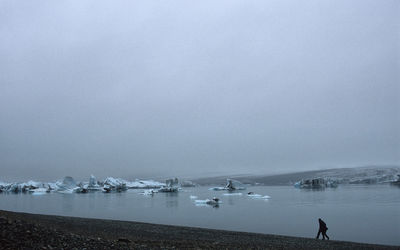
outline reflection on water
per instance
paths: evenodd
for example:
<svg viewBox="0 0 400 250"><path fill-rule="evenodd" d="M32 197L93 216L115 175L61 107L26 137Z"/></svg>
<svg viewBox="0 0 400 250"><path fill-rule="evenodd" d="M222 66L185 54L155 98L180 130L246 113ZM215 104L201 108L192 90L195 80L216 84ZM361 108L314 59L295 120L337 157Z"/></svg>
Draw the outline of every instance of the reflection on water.
<svg viewBox="0 0 400 250"><path fill-rule="evenodd" d="M130 190L120 193L109 193L67 194L51 193L38 196L26 194L0 194L0 209L36 213L136 221L232 230L309 237L315 237L318 227L318 218L322 218L327 224L329 229L328 234L332 239L385 244L400 245L400 202L399 187L387 185L349 185L339 187L335 189L315 190L298 189L288 186L260 186L250 187L242 193L230 193L223 191L211 191L206 187L186 188L178 193L156 193L152 195L143 195L142 190ZM196 206L195 200L211 199L215 197L219 198L222 203L212 205ZM268 194L272 199L265 198ZM246 193L253 192L252 196Z"/></svg>

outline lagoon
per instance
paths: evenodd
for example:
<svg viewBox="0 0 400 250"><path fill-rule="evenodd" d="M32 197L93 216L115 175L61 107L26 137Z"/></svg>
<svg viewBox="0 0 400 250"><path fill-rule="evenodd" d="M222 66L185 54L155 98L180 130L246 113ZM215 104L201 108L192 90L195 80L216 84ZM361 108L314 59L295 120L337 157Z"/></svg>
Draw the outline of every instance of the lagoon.
<svg viewBox="0 0 400 250"><path fill-rule="evenodd" d="M211 191L209 186L204 187L183 188L179 193L156 193L152 195L143 195L143 190L133 189L119 193L103 193L99 192L83 194L76 194L46 193L42 195L0 193L0 209L19 212L121 220L208 228L314 238L318 230L318 218L322 218L326 222L329 229L327 233L332 240L341 240L379 244L400 245L400 188L386 184L380 185L342 185L337 188L318 190L297 189L291 186L250 186L245 190L235 192L219 191ZM201 204L195 201L213 198L220 197L221 203L218 207ZM271 196L270 200L247 196L248 191L263 196Z"/></svg>

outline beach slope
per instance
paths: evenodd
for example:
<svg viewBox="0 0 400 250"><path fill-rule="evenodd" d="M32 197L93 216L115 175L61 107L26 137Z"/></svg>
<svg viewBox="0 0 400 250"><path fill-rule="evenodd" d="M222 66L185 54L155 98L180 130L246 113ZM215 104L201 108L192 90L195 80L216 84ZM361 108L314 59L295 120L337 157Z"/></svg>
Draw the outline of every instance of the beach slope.
<svg viewBox="0 0 400 250"><path fill-rule="evenodd" d="M0 249L400 249L400 247L337 241L325 241L306 238L228 231L164 225L110 220L80 218L72 217L41 215L0 211Z"/></svg>

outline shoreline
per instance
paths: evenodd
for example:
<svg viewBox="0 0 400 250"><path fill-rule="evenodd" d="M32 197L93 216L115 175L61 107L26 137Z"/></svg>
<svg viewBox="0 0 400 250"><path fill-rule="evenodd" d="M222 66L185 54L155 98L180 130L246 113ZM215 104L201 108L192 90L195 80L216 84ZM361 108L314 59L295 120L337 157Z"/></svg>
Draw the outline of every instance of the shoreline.
<svg viewBox="0 0 400 250"><path fill-rule="evenodd" d="M189 227L153 224L138 222L96 219L23 213L0 210L0 247L6 249L112 249L235 249L355 249L400 249L400 246L396 246L328 240L318 240L311 238L306 238L287 236L230 231Z"/></svg>

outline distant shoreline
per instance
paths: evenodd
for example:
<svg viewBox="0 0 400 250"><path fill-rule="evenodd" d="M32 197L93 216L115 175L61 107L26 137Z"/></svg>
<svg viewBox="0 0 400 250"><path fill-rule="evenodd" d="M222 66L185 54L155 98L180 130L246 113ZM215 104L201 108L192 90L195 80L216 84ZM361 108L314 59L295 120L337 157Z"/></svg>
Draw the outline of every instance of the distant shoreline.
<svg viewBox="0 0 400 250"><path fill-rule="evenodd" d="M97 219L44 215L12 212L0 210L0 245L6 249L34 248L35 249L71 249L75 248L80 249L171 249L175 248L180 249L194 248L207 249L298 249L400 249L400 246L394 246L338 241L325 241L307 238L251 233L209 229L154 224L134 222Z"/></svg>

